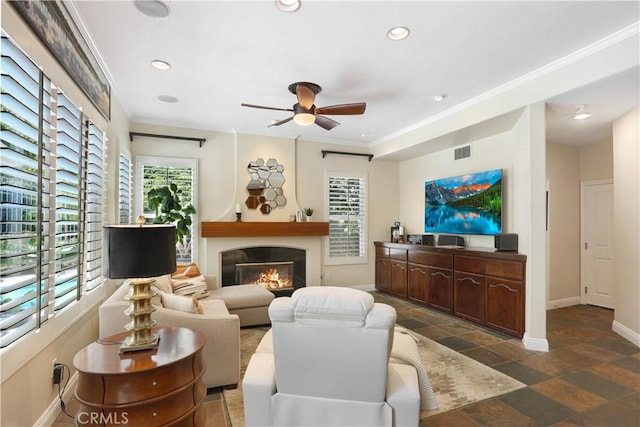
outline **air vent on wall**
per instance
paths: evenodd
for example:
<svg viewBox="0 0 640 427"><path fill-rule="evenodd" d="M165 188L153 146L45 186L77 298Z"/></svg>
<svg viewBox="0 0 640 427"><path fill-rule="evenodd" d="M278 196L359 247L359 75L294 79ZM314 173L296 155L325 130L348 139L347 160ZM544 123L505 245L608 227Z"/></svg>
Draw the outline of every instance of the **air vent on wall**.
<svg viewBox="0 0 640 427"><path fill-rule="evenodd" d="M454 159L457 160L470 157L471 155L471 147L470 145L466 145L455 149L454 154Z"/></svg>

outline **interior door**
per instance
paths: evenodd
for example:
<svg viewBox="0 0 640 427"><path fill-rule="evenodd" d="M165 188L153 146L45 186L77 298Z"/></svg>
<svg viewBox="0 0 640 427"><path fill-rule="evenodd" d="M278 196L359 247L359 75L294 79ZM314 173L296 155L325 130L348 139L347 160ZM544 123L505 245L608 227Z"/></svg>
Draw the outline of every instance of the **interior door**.
<svg viewBox="0 0 640 427"><path fill-rule="evenodd" d="M582 259L581 295L583 303L609 308L613 308L614 285L613 280L613 185L611 180L586 182L582 184Z"/></svg>

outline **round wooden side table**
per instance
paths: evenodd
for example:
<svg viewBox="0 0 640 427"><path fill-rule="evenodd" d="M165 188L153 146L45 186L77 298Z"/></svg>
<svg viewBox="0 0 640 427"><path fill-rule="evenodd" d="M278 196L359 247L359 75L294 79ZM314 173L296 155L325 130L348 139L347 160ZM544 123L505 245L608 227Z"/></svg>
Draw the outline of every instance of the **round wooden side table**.
<svg viewBox="0 0 640 427"><path fill-rule="evenodd" d="M120 353L120 343L128 336L126 332L94 342L81 350L75 355L73 363L79 374L75 395L80 407L75 419L75 425L110 426L148 426L203 427L206 422L206 410L201 406L207 392L202 378L206 368L201 354L206 339L201 333L187 328L171 327L162 327L151 330L160 335L159 348L136 352Z"/></svg>

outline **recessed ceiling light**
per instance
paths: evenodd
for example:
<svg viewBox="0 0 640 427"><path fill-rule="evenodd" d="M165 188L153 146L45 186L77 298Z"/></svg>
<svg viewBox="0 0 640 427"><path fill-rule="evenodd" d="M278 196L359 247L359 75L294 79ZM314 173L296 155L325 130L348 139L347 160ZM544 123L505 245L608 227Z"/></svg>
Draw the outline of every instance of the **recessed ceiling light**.
<svg viewBox="0 0 640 427"><path fill-rule="evenodd" d="M281 10L287 12L293 12L299 9L301 5L301 1L299 0L276 0L276 6Z"/></svg>
<svg viewBox="0 0 640 427"><path fill-rule="evenodd" d="M168 103L176 103L178 102L178 98L168 95L159 95L158 98L161 101Z"/></svg>
<svg viewBox="0 0 640 427"><path fill-rule="evenodd" d="M437 102L443 101L448 95L445 93L441 93L443 94L440 94L433 96L433 100Z"/></svg>
<svg viewBox="0 0 640 427"><path fill-rule="evenodd" d="M163 2L159 0L134 0L134 4L137 9L142 13L147 16L154 18L165 18L170 15L170 10L168 6Z"/></svg>
<svg viewBox="0 0 640 427"><path fill-rule="evenodd" d="M159 70L167 70L171 68L171 66L168 62L161 60L152 60L151 63L151 65L155 68Z"/></svg>
<svg viewBox="0 0 640 427"><path fill-rule="evenodd" d="M393 28L389 30L387 34L388 38L395 41L402 40L408 37L410 32L408 28L400 26Z"/></svg>

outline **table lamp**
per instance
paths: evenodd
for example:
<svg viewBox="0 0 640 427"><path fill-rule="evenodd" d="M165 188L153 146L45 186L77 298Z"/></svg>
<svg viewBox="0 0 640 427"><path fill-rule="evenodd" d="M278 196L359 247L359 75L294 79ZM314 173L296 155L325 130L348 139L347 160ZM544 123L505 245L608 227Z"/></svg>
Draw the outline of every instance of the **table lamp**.
<svg viewBox="0 0 640 427"><path fill-rule="evenodd" d="M150 288L155 281L154 277L174 272L176 268L176 228L172 225L112 225L103 227L103 266L104 276L111 279L128 279L130 289L126 298L129 302L129 306L125 312L131 319L124 328L131 333L123 342L120 349L120 353L145 350L157 348L159 336L151 333L151 328L157 324L151 317L151 313L156 310L151 304L151 298L156 294Z"/></svg>

